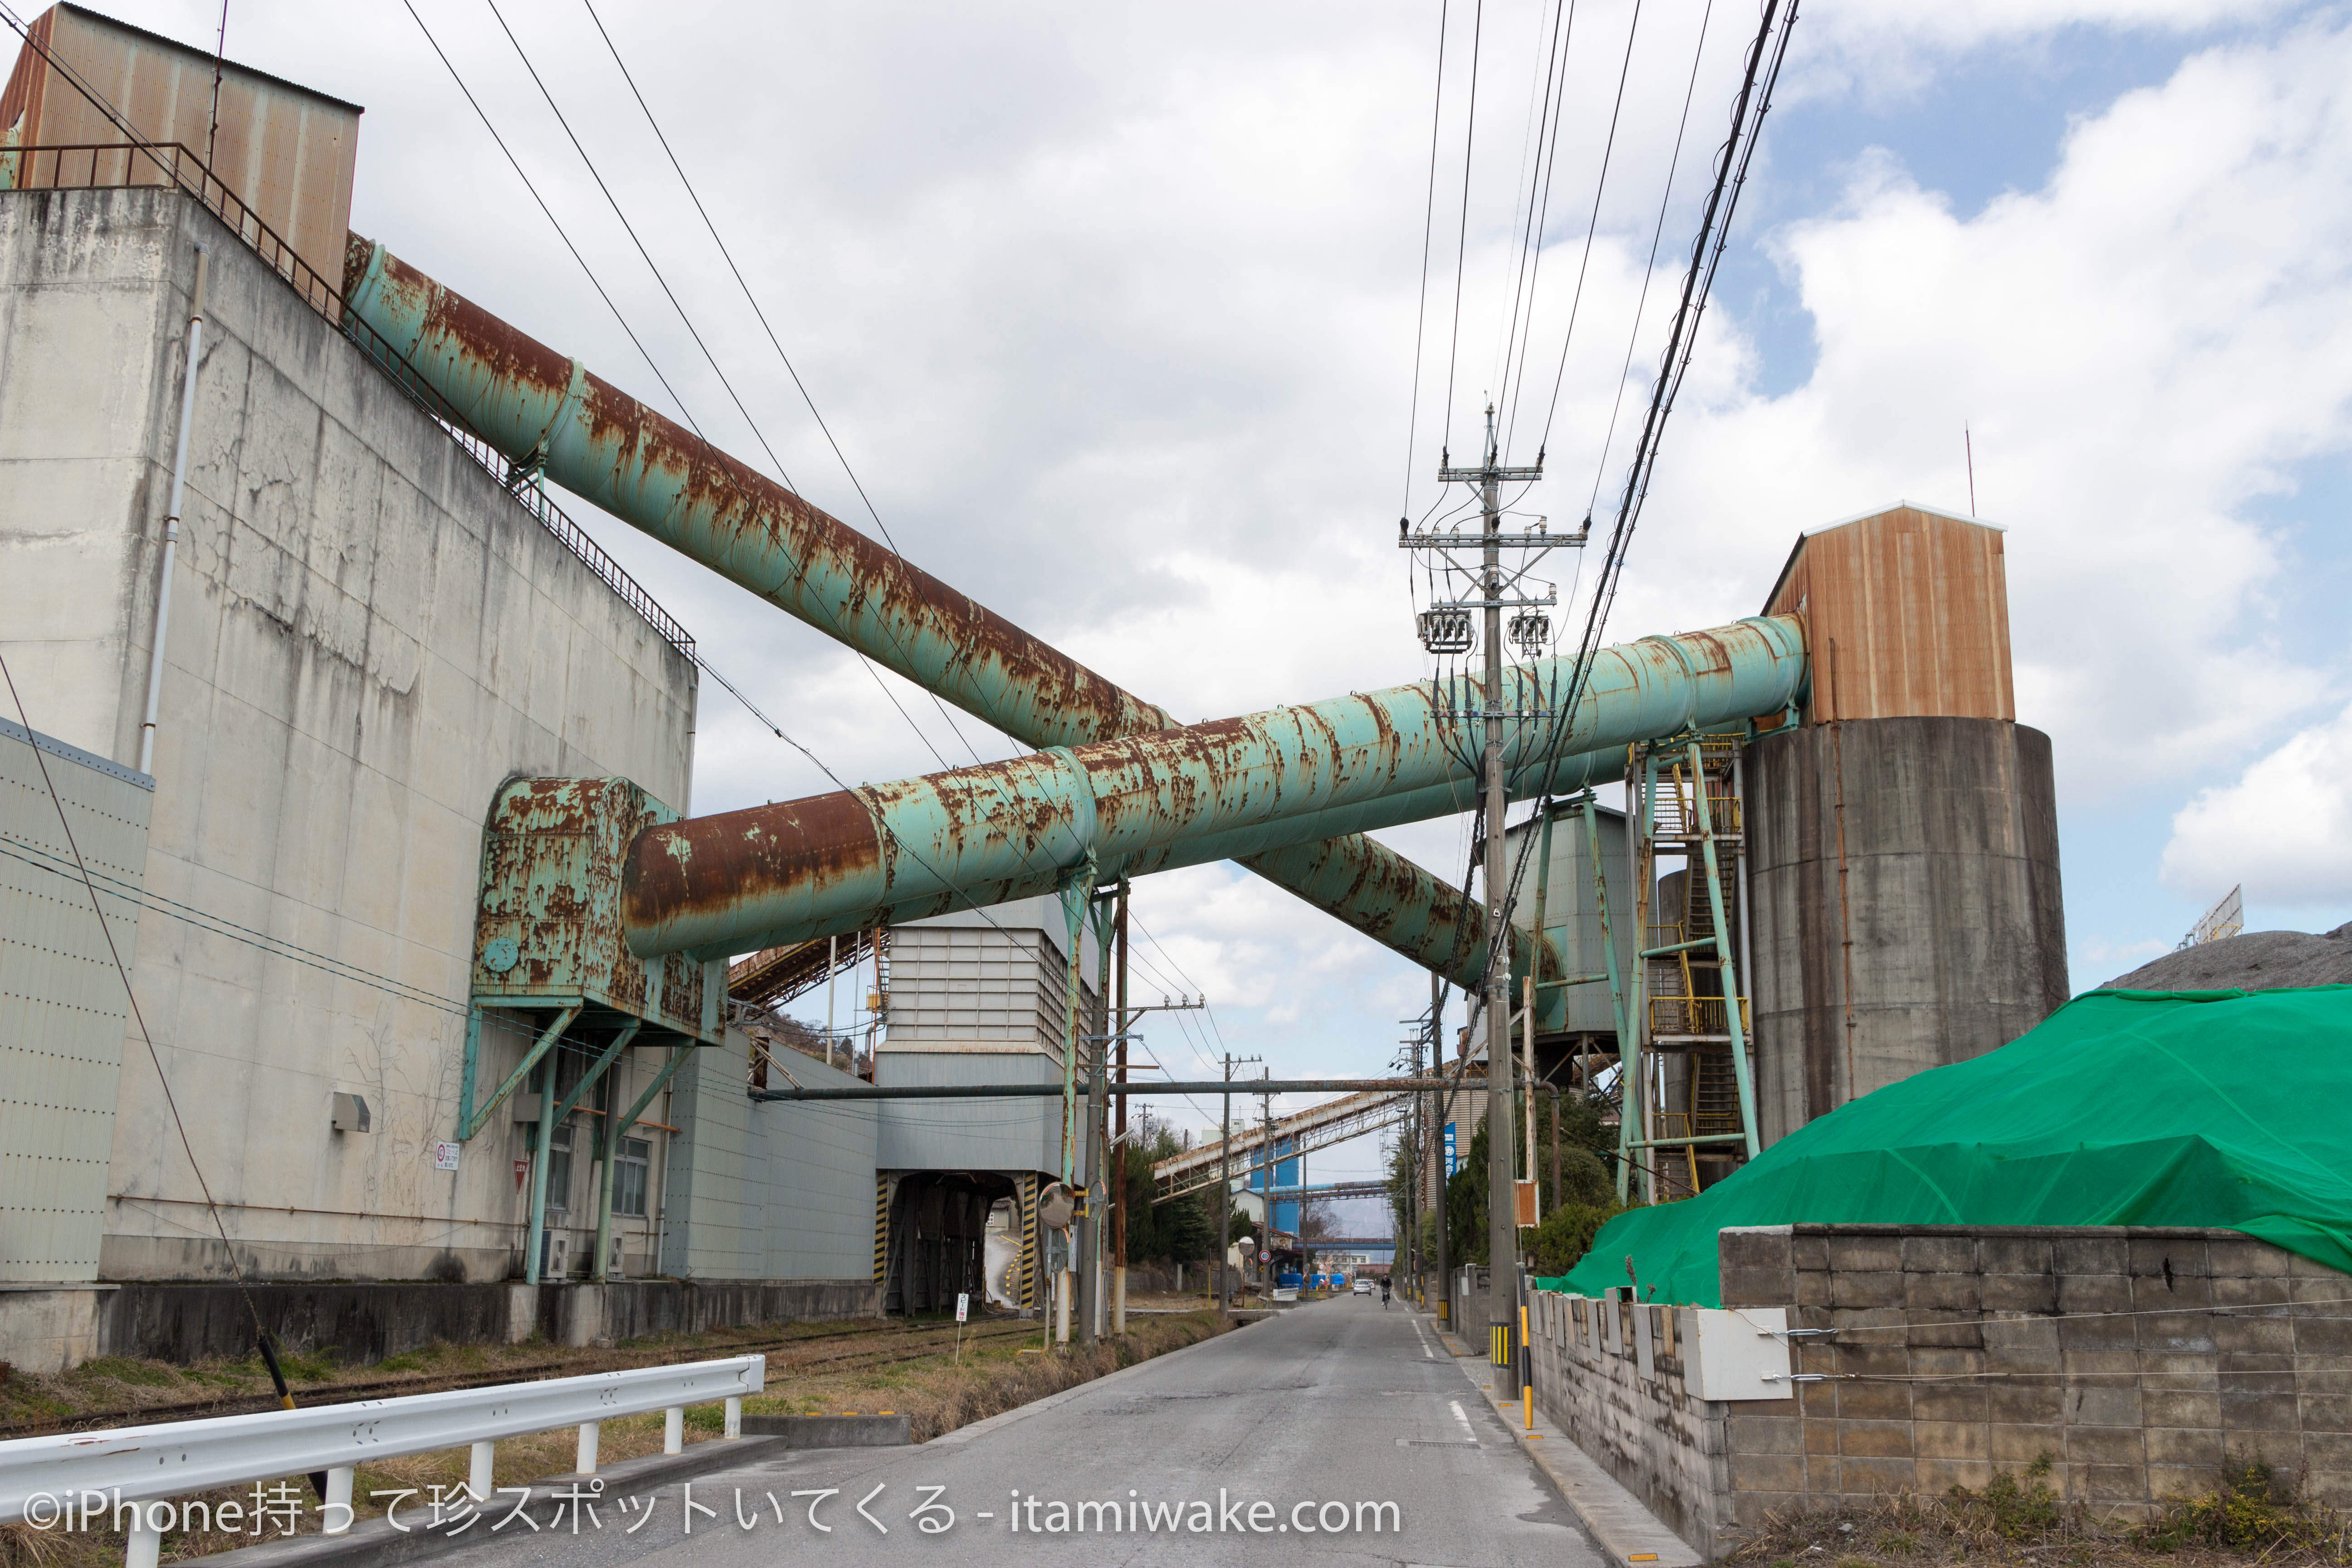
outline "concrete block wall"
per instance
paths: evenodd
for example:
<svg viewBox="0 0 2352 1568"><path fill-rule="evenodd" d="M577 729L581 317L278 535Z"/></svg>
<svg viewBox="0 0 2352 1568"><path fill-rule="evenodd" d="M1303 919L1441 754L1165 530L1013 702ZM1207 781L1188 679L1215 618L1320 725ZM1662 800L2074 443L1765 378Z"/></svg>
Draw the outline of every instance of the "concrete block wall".
<svg viewBox="0 0 2352 1568"><path fill-rule="evenodd" d="M1685 1385L1684 1349L1694 1341L1690 1309L1537 1295L1530 1345L1538 1401L1563 1431L1700 1552L1717 1556L1769 1515L1889 1496L1941 1497L1955 1484L1979 1489L2049 1455L2051 1484L2066 1499L2125 1521L2146 1516L2169 1496L2210 1490L2226 1458L2256 1455L2303 1482L2314 1500L2343 1509L2352 1499L2352 1278L2234 1231L2172 1228L1805 1226L1723 1232L1718 1242L1726 1308L1787 1307L1790 1328L1839 1331L1791 1339L1794 1371L1817 1376L1783 1400L1698 1401Z"/></svg>
<svg viewBox="0 0 2352 1568"><path fill-rule="evenodd" d="M1691 1310L1628 1301L1602 1301L1538 1291L1529 1310L1529 1347L1537 1401L1556 1425L1671 1528L1711 1558L1728 1544L1722 1537L1731 1489L1726 1424L1734 1406L1697 1398L1685 1387L1686 1352L1696 1340Z"/></svg>
<svg viewBox="0 0 2352 1568"><path fill-rule="evenodd" d="M2134 1518L2172 1494L2209 1489L2226 1455L2253 1454L2304 1479L2314 1500L2343 1508L2352 1493L2352 1277L2231 1230L2112 1227L1979 1229L1846 1226L1725 1232L1720 1242L1726 1306L1792 1304L1791 1326L1841 1331L1834 1338L1798 1341L1798 1370L1834 1380L1801 1384L1794 1400L1735 1407L1727 1420L1735 1516L1745 1523L1790 1504L1891 1492L1935 1495L2051 1456L2053 1485L2067 1499Z"/></svg>

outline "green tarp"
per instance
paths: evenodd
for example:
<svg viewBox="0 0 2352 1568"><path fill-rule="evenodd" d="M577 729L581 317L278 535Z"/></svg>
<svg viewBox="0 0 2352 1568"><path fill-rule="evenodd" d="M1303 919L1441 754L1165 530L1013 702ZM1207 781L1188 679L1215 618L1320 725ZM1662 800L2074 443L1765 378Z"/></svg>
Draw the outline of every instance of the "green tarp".
<svg viewBox="0 0 2352 1568"><path fill-rule="evenodd" d="M2230 1227L2342 1270L2352 1271L2352 985L2259 992L2094 992L2073 1000L2021 1039L1979 1058L1919 1074L1862 1097L1779 1142L1729 1178L1686 1201L1633 1210L1608 1223L1577 1268L1544 1286L1591 1296L1628 1284L1629 1258L1642 1300L1719 1306L1717 1235L1724 1227L1813 1223L2003 1226L2157 1226Z"/></svg>

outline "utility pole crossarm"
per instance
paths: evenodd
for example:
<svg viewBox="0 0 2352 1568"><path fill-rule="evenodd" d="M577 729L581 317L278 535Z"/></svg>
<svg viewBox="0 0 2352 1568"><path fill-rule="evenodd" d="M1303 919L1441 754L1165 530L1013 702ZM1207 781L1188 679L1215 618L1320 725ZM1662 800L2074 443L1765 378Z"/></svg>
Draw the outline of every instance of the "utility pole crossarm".
<svg viewBox="0 0 2352 1568"><path fill-rule="evenodd" d="M1542 467L1500 467L1491 464L1475 468L1441 468L1439 474L1440 482L1486 483L1490 482L1532 482L1542 479Z"/></svg>

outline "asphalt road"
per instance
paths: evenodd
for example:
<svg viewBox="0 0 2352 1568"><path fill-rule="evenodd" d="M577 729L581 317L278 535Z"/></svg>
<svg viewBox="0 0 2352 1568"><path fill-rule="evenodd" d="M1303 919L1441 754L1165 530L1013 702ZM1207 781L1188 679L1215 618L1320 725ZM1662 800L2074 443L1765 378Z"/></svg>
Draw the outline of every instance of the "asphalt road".
<svg viewBox="0 0 2352 1568"><path fill-rule="evenodd" d="M915 1447L809 1451L691 1482L692 1534L684 1531L686 1490L674 1483L652 1494L649 1512L609 1498L595 1505L597 1525L580 1519L533 1534L516 1526L444 1561L471 1568L598 1568L626 1563L677 1568L765 1568L781 1560L845 1565L931 1562L977 1568L996 1564L1425 1564L1451 1568L1603 1568L1603 1555L1417 1313L1362 1297L1305 1305L1268 1321Z"/></svg>

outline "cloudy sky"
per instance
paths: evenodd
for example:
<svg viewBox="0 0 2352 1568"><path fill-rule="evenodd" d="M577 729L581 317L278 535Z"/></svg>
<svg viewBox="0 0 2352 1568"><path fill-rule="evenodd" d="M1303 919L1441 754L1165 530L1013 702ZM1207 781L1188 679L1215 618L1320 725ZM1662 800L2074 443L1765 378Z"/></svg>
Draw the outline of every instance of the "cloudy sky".
<svg viewBox="0 0 2352 1568"><path fill-rule="evenodd" d="M1439 5L826 6L603 1L599 12L888 532L910 557L1130 688L1196 719L1421 676L1393 519L1429 504L1451 379L1453 445L1470 448L1482 399L1518 392L1517 461L1549 412L1550 478L1528 502L1567 522L1616 489L1757 9L1748 1L1578 0L1525 375L1504 354L1551 0L1451 0L1417 448L1407 452L1440 34ZM2252 926L2326 929L2352 916L2352 11L2248 0L1809 0L1610 629L1624 637L1753 614L1798 531L1904 499L1970 510L1962 429L1973 431L1976 510L2005 527L2021 718L2055 739L2073 980L2085 988L2170 947L2210 901L2242 881ZM623 230L483 0L415 3L695 421L853 525L876 528L697 216L580 0L510 0L504 16L758 425L754 434ZM639 395L675 407L403 8L231 0L230 55L365 105L353 226ZM1228 866L1171 874L1140 886L1142 985L1208 992L1215 1012L1153 1024L1152 1053L1187 1074L1222 1043L1289 1072L1378 1070L1427 991L1423 976L1270 886ZM881 780L1016 749L620 525L575 508L726 670L846 778ZM706 685L694 807L704 812L827 788L808 764ZM209 46L218 9L173 0L109 0L128 19ZM1386 837L1454 878L1465 833L1449 821ZM1574 335L1561 347L1622 72L1625 86ZM1309 1162L1320 1177L1373 1167L1360 1147ZM1479 100L1463 188L1474 28Z"/></svg>

